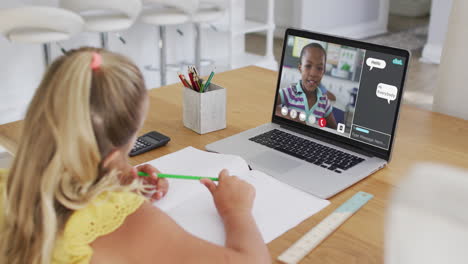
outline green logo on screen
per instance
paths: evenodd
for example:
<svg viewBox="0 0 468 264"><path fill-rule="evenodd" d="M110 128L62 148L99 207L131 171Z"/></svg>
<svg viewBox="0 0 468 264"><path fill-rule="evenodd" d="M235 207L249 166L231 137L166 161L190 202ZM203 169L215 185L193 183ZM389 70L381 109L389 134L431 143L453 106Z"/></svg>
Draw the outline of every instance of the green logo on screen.
<svg viewBox="0 0 468 264"><path fill-rule="evenodd" d="M403 65L403 61L400 59L395 58L393 61L393 64L399 65Z"/></svg>

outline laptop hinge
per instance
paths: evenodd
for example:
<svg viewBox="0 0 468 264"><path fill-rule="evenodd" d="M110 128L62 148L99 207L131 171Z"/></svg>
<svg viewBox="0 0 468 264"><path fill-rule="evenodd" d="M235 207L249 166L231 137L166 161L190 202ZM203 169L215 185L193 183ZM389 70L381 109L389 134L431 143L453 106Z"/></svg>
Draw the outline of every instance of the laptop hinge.
<svg viewBox="0 0 468 264"><path fill-rule="evenodd" d="M364 155L368 157L374 157L374 155L373 155L367 151L361 148L347 144L339 142L336 141L322 136L307 132L301 129L296 128L288 125L282 124L280 124L280 127L306 136L309 137L322 141L336 146L342 148Z"/></svg>

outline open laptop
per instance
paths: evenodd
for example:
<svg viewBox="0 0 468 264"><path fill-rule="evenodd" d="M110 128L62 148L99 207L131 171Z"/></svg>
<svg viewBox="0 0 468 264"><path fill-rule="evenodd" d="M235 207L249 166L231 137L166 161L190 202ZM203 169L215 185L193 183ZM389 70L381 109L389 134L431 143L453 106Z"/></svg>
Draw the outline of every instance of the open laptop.
<svg viewBox="0 0 468 264"><path fill-rule="evenodd" d="M253 169L262 171L290 185L322 198L328 198L334 195L385 166L390 160L404 84L410 57L409 51L332 36L295 29L288 29L285 34L283 50L275 99L272 103L272 122L210 144L205 147L209 151L239 155L245 159Z"/></svg>

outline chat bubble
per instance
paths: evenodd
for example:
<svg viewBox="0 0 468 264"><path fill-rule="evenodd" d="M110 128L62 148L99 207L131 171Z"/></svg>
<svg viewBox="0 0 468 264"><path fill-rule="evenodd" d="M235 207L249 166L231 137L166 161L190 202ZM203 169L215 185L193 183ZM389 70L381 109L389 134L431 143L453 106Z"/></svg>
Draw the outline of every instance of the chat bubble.
<svg viewBox="0 0 468 264"><path fill-rule="evenodd" d="M370 67L370 71L375 67L380 69L384 69L386 66L386 62L383 60L372 58L368 58L366 61L366 65Z"/></svg>
<svg viewBox="0 0 468 264"><path fill-rule="evenodd" d="M390 104L390 101L394 101L397 97L398 90L396 86L386 84L382 83L379 83L377 86L376 92L376 96L383 99L387 100L388 104Z"/></svg>

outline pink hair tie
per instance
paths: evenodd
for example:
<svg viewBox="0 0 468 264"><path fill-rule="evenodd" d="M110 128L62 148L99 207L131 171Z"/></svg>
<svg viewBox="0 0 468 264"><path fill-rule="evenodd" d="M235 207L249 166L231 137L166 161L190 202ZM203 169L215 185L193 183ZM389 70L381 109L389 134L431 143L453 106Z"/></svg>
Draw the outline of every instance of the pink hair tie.
<svg viewBox="0 0 468 264"><path fill-rule="evenodd" d="M91 65L91 69L94 70L99 69L102 63L102 57L99 53L95 52L93 52L93 55Z"/></svg>

